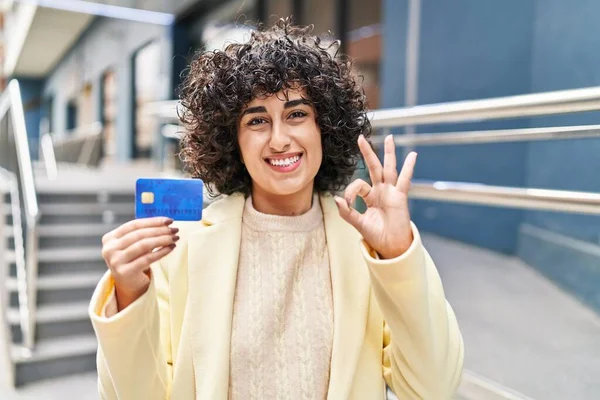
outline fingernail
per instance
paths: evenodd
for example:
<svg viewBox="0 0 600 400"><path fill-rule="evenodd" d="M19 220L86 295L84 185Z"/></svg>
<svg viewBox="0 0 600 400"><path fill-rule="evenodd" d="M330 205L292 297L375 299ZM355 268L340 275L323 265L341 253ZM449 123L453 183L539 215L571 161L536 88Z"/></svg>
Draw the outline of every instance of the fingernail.
<svg viewBox="0 0 600 400"><path fill-rule="evenodd" d="M176 234L179 230L179 228L171 228L170 230L172 234Z"/></svg>
<svg viewBox="0 0 600 400"><path fill-rule="evenodd" d="M180 237L176 235L172 235L174 236L172 237L174 242L178 241L180 238Z"/></svg>
<svg viewBox="0 0 600 400"><path fill-rule="evenodd" d="M170 244L172 245L168 246L169 248L174 249L176 246L176 244Z"/></svg>
<svg viewBox="0 0 600 400"><path fill-rule="evenodd" d="M165 225L169 225L174 222L174 220L170 218L166 218L168 219L165 219Z"/></svg>

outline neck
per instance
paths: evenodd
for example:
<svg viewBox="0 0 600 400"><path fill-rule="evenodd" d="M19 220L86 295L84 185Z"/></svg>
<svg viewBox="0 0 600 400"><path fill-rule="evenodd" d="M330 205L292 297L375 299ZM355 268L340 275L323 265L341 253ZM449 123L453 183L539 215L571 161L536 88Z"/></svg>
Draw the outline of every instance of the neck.
<svg viewBox="0 0 600 400"><path fill-rule="evenodd" d="M296 193L287 195L280 195L268 193L253 185L252 192L252 205L256 211L266 214L284 216L292 216L301 215L309 211L312 207L313 193L313 186L309 185L306 189Z"/></svg>

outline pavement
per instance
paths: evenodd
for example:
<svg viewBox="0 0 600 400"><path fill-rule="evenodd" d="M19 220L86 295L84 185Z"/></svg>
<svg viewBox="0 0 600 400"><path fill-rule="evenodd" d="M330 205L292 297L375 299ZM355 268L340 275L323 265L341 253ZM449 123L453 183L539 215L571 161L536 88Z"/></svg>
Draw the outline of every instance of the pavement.
<svg viewBox="0 0 600 400"><path fill-rule="evenodd" d="M600 398L600 317L564 292L518 259L502 255L432 235L424 234L424 243L438 266L448 298L456 313L465 342L465 368L469 371L465 375L465 381L457 398L467 400L526 399L523 395L540 400L561 400L565 399L590 400ZM89 400L98 398L95 374L88 373L29 385L16 391L0 383L0 400Z"/></svg>
<svg viewBox="0 0 600 400"><path fill-rule="evenodd" d="M424 242L440 270L447 296L457 315L465 343L465 368L490 380L535 399L544 400L591 400L600 398L600 317L518 259L431 235L425 235Z"/></svg>

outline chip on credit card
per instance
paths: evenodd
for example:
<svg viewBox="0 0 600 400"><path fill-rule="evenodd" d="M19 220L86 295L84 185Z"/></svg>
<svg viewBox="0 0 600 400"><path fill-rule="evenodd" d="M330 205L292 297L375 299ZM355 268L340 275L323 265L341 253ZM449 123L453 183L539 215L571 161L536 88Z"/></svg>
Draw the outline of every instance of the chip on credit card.
<svg viewBox="0 0 600 400"><path fill-rule="evenodd" d="M183 179L141 178L136 181L136 191L135 214L136 218L145 218L161 216L170 218L177 221L197 221L201 220L202 216L204 185L203 181L199 179Z"/></svg>

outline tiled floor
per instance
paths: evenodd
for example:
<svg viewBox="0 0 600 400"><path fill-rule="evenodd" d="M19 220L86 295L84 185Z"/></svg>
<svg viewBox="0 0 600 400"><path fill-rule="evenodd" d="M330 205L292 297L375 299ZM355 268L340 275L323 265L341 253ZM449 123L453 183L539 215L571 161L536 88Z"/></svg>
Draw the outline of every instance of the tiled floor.
<svg viewBox="0 0 600 400"><path fill-rule="evenodd" d="M461 326L466 346L466 368L536 399L552 400L565 399L592 400L600 397L600 318L518 260L426 234L425 243L437 264L444 282L448 298L455 310ZM29 385L17 392L0 385L0 400L58 400L69 399L86 400L97 399L96 378L93 373Z"/></svg>

